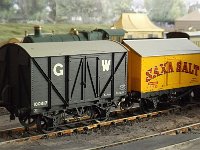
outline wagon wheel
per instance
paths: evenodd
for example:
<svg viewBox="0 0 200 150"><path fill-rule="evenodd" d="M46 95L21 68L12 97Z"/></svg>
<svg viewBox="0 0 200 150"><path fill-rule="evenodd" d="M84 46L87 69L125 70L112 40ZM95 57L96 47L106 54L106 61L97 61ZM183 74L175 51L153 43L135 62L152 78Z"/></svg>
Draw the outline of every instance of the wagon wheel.
<svg viewBox="0 0 200 150"><path fill-rule="evenodd" d="M34 116L24 115L26 116L20 116L18 117L19 121L23 126L27 128L35 125L36 123L36 117Z"/></svg>
<svg viewBox="0 0 200 150"><path fill-rule="evenodd" d="M141 99L139 104L140 106L141 111L144 113L149 113L155 111L157 109L152 101L151 101L147 99Z"/></svg>
<svg viewBox="0 0 200 150"><path fill-rule="evenodd" d="M122 110L126 110L132 108L134 106L134 102L129 99L124 100L126 101L120 103L120 109Z"/></svg>
<svg viewBox="0 0 200 150"><path fill-rule="evenodd" d="M193 91L193 97L194 95L193 99L194 101L198 101L200 96L200 86L198 86L194 88Z"/></svg>
<svg viewBox="0 0 200 150"><path fill-rule="evenodd" d="M190 103L191 99L191 95L189 94L188 94L183 97L177 100L178 105L182 107L183 107Z"/></svg>
<svg viewBox="0 0 200 150"><path fill-rule="evenodd" d="M97 107L95 107L94 111L95 119L99 121L104 121L108 120L110 113L111 107L109 107L104 109Z"/></svg>
<svg viewBox="0 0 200 150"><path fill-rule="evenodd" d="M45 116L38 116L37 121L36 122L38 131L42 132L43 133L49 133L55 131L55 129L57 128L53 127L52 119Z"/></svg>
<svg viewBox="0 0 200 150"><path fill-rule="evenodd" d="M90 117L88 118L93 118L94 116L94 112L91 107L86 107L84 110L84 111L83 115L86 116Z"/></svg>

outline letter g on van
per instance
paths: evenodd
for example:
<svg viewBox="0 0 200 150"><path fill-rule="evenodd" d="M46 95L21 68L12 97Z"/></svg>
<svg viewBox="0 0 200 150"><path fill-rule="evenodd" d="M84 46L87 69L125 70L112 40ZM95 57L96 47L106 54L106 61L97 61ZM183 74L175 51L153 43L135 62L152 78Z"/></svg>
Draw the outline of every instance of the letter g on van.
<svg viewBox="0 0 200 150"><path fill-rule="evenodd" d="M63 75L63 65L59 63L57 63L53 68L53 72L56 76L60 76Z"/></svg>

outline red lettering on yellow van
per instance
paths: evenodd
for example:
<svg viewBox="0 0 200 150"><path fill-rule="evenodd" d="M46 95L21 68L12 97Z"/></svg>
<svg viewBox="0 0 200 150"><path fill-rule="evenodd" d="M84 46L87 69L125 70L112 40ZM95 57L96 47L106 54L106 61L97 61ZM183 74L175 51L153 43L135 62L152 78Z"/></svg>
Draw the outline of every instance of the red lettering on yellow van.
<svg viewBox="0 0 200 150"><path fill-rule="evenodd" d="M181 61L176 63L178 64L177 65L176 72L181 72Z"/></svg>
<svg viewBox="0 0 200 150"><path fill-rule="evenodd" d="M168 73L174 72L173 65L172 67L172 62L169 62L169 66Z"/></svg>
<svg viewBox="0 0 200 150"><path fill-rule="evenodd" d="M198 75L199 66L194 64L194 67L195 73L194 73L197 77Z"/></svg>
<svg viewBox="0 0 200 150"><path fill-rule="evenodd" d="M184 72L188 73L187 61L186 63L185 61L183 67L182 72Z"/></svg>
<svg viewBox="0 0 200 150"><path fill-rule="evenodd" d="M192 70L192 63L188 63L189 65L189 72L190 74L194 74L194 70Z"/></svg>
<svg viewBox="0 0 200 150"><path fill-rule="evenodd" d="M152 78L152 73L151 75L152 71L152 67L151 69L147 70L146 74L147 78L146 76L146 82L150 81Z"/></svg>

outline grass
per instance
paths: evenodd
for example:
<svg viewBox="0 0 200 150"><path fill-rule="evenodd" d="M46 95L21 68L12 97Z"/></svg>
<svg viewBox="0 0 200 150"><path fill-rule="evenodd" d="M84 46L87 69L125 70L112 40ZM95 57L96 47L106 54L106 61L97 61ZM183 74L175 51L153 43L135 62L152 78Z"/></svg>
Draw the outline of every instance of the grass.
<svg viewBox="0 0 200 150"><path fill-rule="evenodd" d="M24 37L25 33L25 30L28 34L32 34L34 32L33 30L33 26L34 28L35 24L16 24L11 23L7 24L0 24L0 42L3 41L7 40L11 38L20 38ZM110 28L110 26L108 25L90 24L42 24L42 33L51 33L53 30L55 34L62 33L67 33L69 32L71 28L75 28L78 30L85 30L89 31L98 28L106 29L104 28Z"/></svg>

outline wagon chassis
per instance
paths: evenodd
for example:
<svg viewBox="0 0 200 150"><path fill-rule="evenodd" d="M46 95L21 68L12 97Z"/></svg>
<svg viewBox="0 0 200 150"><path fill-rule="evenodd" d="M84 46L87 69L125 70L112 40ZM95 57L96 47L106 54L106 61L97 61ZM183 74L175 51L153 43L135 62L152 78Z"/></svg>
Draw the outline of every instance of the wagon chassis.
<svg viewBox="0 0 200 150"><path fill-rule="evenodd" d="M144 121L150 119L154 117L162 117L162 115L168 115L172 114L186 110L190 110L194 108L199 107L199 104L190 104L190 105L183 107L185 108L177 107L150 113L146 114L141 114L139 115L122 118L121 117L117 119L99 122L93 121L94 122L91 121L87 122L91 124L84 123L84 119L83 121L80 121L80 119L76 125L76 120L74 123L75 127L72 121L71 125L74 126L70 129L70 125L68 126L64 126L59 128L59 131L51 132L43 134L38 134L38 131L34 129L36 127L32 127L28 129L21 128L17 128L9 129L4 131L0 131L0 134L1 138L5 139L9 139L11 140L1 142L0 145L5 144L13 143L17 143L25 141L33 141L42 139L53 138L68 135L70 135L74 133L84 133L88 131L88 130L92 130L98 128L127 123L130 124L135 121ZM184 128L179 128L174 130L170 130L165 132L162 132L162 134L174 134L191 131L192 128L196 128L197 126L199 129L200 124L198 123L196 124L192 124L191 126L187 126ZM123 114L132 114L135 109L131 110L127 111L128 110L120 111L114 111L112 115L116 116L120 116ZM8 138L8 136L10 136L13 138ZM160 135L160 133L156 135L154 136ZM17 136L22 135L19 137ZM67 127L68 129L65 128Z"/></svg>

